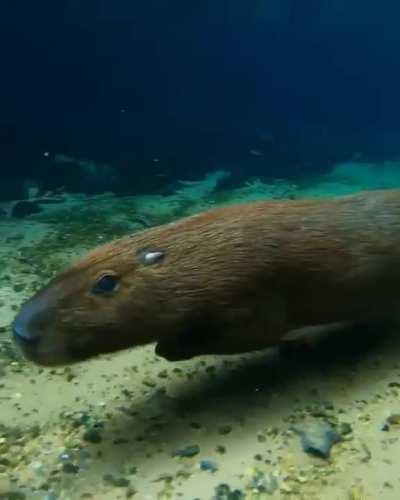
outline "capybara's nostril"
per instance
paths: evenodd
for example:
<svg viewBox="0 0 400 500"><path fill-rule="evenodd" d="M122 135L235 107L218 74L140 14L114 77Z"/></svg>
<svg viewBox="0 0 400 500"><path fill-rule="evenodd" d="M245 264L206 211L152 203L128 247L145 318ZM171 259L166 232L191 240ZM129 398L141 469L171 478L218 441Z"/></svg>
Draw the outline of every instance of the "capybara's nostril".
<svg viewBox="0 0 400 500"><path fill-rule="evenodd" d="M13 332L14 336L14 337L19 343L23 343L31 345L33 345L38 342L39 337L36 335L34 335L29 331L25 329L20 327L18 324L14 324Z"/></svg>
<svg viewBox="0 0 400 500"><path fill-rule="evenodd" d="M41 335L40 319L44 304L40 300L34 299L24 305L15 319L13 325L13 330L14 338L26 344L32 344L36 342Z"/></svg>
<svg viewBox="0 0 400 500"><path fill-rule="evenodd" d="M33 329L29 327L29 319L27 322L27 318L25 314L20 313L15 320L13 326L13 333L15 338L19 341L30 344L34 343L38 339L38 335L34 331Z"/></svg>

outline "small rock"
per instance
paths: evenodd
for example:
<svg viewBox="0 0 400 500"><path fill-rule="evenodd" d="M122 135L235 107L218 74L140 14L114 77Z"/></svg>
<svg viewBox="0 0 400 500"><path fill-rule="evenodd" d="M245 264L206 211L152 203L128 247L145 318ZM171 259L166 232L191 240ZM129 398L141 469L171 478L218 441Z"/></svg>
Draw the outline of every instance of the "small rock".
<svg viewBox="0 0 400 500"><path fill-rule="evenodd" d="M348 435L352 433L352 427L349 423L343 422L339 424L338 430L341 435L344 436Z"/></svg>
<svg viewBox="0 0 400 500"><path fill-rule="evenodd" d="M218 465L214 462L210 460L201 460L200 463L200 469L204 471L216 472L218 469Z"/></svg>
<svg viewBox="0 0 400 500"><path fill-rule="evenodd" d="M129 443L129 439L121 437L117 438L113 440L113 444L118 445L122 444L126 444Z"/></svg>
<svg viewBox="0 0 400 500"><path fill-rule="evenodd" d="M27 497L25 493L16 491L7 491L9 492L1 493L0 494L0 500L25 500Z"/></svg>
<svg viewBox="0 0 400 500"><path fill-rule="evenodd" d="M147 377L142 381L143 385L144 385L151 388L155 388L157 384L155 381Z"/></svg>
<svg viewBox="0 0 400 500"><path fill-rule="evenodd" d="M102 438L101 434L97 429L93 428L91 428L86 431L83 435L83 440L87 442L95 444L100 444L98 443L102 442Z"/></svg>
<svg viewBox="0 0 400 500"><path fill-rule="evenodd" d="M133 497L137 494L137 490L131 486L129 486L126 491L125 496L128 499Z"/></svg>
<svg viewBox="0 0 400 500"><path fill-rule="evenodd" d="M188 458L193 457L199 453L201 448L197 445L190 445L185 447L177 449L172 452L172 456L175 456Z"/></svg>
<svg viewBox="0 0 400 500"><path fill-rule="evenodd" d="M328 459L333 445L341 441L342 437L332 426L332 425L325 421L306 424L304 427L296 427L292 429L301 437L301 442L303 450L307 453L324 459Z"/></svg>
<svg viewBox="0 0 400 500"><path fill-rule="evenodd" d="M126 478L122 477L115 476L112 474L106 474L103 476L103 480L108 483L116 487L129 487L130 485L130 480Z"/></svg>
<svg viewBox="0 0 400 500"><path fill-rule="evenodd" d="M391 414L386 420L387 424L388 424L391 426L400 426L400 414Z"/></svg>
<svg viewBox="0 0 400 500"><path fill-rule="evenodd" d="M76 465L71 462L64 462L62 465L62 471L69 474L77 474L79 471L79 466Z"/></svg>
<svg viewBox="0 0 400 500"><path fill-rule="evenodd" d="M258 469L254 469L252 472L252 476L248 486L252 491L261 494L265 493L271 496L278 488L278 480L274 475L270 474L266 474Z"/></svg>
<svg viewBox="0 0 400 500"><path fill-rule="evenodd" d="M232 491L230 487L228 484L224 483L219 485L215 488L215 494L212 500L243 500L245 499L245 495L242 491L237 489L233 490Z"/></svg>
<svg viewBox="0 0 400 500"><path fill-rule="evenodd" d="M229 425L222 425L224 426L220 426L218 430L219 434L224 435L228 434L232 431L232 427Z"/></svg>
<svg viewBox="0 0 400 500"><path fill-rule="evenodd" d="M257 441L260 443L265 442L267 438L266 437L263 433L259 432L258 434L257 432Z"/></svg>

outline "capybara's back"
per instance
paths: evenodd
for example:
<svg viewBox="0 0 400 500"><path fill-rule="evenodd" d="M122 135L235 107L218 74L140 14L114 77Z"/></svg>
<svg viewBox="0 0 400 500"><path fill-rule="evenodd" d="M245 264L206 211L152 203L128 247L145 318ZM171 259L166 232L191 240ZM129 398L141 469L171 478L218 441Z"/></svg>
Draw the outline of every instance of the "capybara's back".
<svg viewBox="0 0 400 500"><path fill-rule="evenodd" d="M167 225L143 231L98 248L52 281L23 307L14 324L14 335L26 355L38 363L52 365L81 360L100 354L157 341L156 352L170 359L183 359L206 353L235 353L261 349L275 344L291 330L307 326L382 318L398 310L400 267L400 190L365 192L343 198L254 203L220 208Z"/></svg>

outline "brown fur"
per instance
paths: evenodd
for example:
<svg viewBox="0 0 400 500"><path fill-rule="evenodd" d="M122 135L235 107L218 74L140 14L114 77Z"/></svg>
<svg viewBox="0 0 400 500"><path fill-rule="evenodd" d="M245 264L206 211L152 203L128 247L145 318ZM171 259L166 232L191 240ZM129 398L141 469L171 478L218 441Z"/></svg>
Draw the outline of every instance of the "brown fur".
<svg viewBox="0 0 400 500"><path fill-rule="evenodd" d="M379 318L397 312L400 295L400 190L366 192L342 198L258 203L220 208L167 225L137 233L96 249L54 280L25 306L40 310L30 322L31 331L40 339L34 349L26 348L26 354L40 364L57 364L81 360L100 354L157 341L156 352L172 361L207 353L224 354L257 350L276 344L288 331L306 326ZM90 291L96 278L108 269L120 278L120 288L110 296L96 296ZM165 252L164 261L145 267L137 258L137 252L146 248Z"/></svg>

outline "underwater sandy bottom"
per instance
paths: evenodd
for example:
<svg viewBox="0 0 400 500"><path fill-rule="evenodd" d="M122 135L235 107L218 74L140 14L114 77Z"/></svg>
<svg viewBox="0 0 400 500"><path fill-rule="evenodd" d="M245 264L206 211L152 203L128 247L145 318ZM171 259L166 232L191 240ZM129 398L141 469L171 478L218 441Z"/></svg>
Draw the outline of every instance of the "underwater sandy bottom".
<svg viewBox="0 0 400 500"><path fill-rule="evenodd" d="M241 356L221 357L208 356L185 362L169 363L154 355L152 345L61 369L41 369L21 359L8 342L9 326L18 307L42 281L37 275L34 250L30 261L30 249L43 244L55 230L62 231L64 222L50 220L0 221L0 336L3 340L0 361L0 498L76 499L87 498L110 500L122 498L149 499L290 499L371 499L398 500L400 493L398 466L400 455L400 327L387 327L373 330L343 331L321 339L310 348L287 356L276 350ZM328 458L320 458L304 451L299 434L293 429L316 428L327 422L339 431L340 441L333 445ZM304 188L304 193L335 194L321 186L339 186L338 192L354 191L366 186L339 178ZM78 246L62 252L49 246L49 256L67 260L80 252ZM270 188L256 183L243 189L250 199L260 197ZM114 215L118 220L120 208L115 206ZM207 205L211 200L203 199L200 203Z"/></svg>

